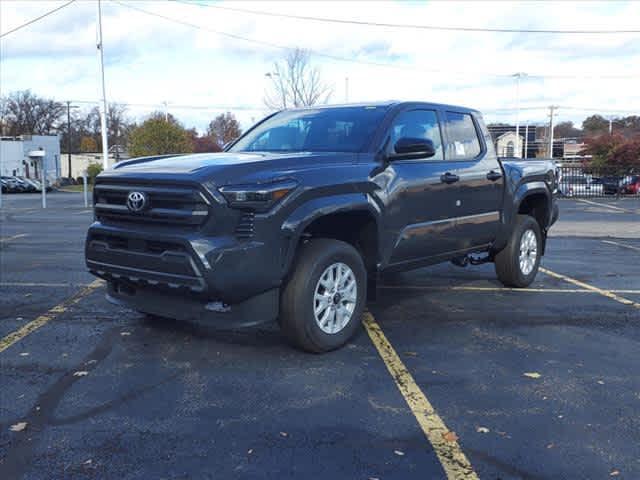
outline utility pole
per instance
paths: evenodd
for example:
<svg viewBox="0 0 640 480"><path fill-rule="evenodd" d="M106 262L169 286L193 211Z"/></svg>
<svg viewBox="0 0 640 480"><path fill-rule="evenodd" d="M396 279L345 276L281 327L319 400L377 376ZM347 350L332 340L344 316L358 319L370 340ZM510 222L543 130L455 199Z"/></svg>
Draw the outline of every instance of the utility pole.
<svg viewBox="0 0 640 480"><path fill-rule="evenodd" d="M527 76L527 74L523 72L518 72L513 75L516 79L516 136L517 148L519 153L517 158L522 158L522 147L520 142L519 129L520 123L519 119L520 107L520 84L521 78Z"/></svg>
<svg viewBox="0 0 640 480"><path fill-rule="evenodd" d="M72 108L79 108L76 106L71 106L71 101L66 101L67 107L67 139L68 161L68 178L72 178L71 154L72 146L71 135L71 131L70 110Z"/></svg>
<svg viewBox="0 0 640 480"><path fill-rule="evenodd" d="M97 47L100 69L102 92L102 108L98 108L101 112L100 118L101 122L102 144L103 164L104 171L108 168L108 150L107 127L107 122L106 117L107 107L105 83L103 50L102 35L101 1L102 0L97 0Z"/></svg>
<svg viewBox="0 0 640 480"><path fill-rule="evenodd" d="M349 99L349 78L347 77L345 77L345 103L348 103Z"/></svg>
<svg viewBox="0 0 640 480"><path fill-rule="evenodd" d="M549 158L553 158L553 130L554 126L553 122L554 118L554 111L558 108L560 107L552 105L549 107L550 111L549 118L550 116L549 127Z"/></svg>
<svg viewBox="0 0 640 480"><path fill-rule="evenodd" d="M168 122L168 102L165 100L163 103L164 108L164 112L165 122Z"/></svg>

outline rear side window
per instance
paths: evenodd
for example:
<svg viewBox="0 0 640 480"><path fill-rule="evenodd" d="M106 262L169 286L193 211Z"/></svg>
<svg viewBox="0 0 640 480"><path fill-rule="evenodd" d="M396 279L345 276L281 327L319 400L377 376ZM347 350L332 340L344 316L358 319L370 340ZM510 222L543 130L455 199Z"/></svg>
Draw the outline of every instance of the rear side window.
<svg viewBox="0 0 640 480"><path fill-rule="evenodd" d="M434 156L427 160L443 160L443 151L440 130L437 116L435 111L431 110L412 110L400 113L394 121L391 130L391 145L394 145L399 139L404 137L415 138L424 138L432 141L436 152Z"/></svg>
<svg viewBox="0 0 640 480"><path fill-rule="evenodd" d="M476 158L481 152L481 146L477 131L472 118L470 114L447 111L445 114L446 118L447 144L447 158L451 160L471 160Z"/></svg>

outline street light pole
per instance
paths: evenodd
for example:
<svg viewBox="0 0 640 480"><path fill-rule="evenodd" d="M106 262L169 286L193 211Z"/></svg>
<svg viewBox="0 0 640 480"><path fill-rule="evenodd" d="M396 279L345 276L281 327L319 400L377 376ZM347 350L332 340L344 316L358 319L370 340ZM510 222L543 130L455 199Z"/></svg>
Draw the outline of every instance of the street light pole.
<svg viewBox="0 0 640 480"><path fill-rule="evenodd" d="M106 114L107 110L106 91L105 86L104 63L103 53L102 32L101 4L101 0L97 0L97 46L100 68L102 95L102 104L100 119L101 123L103 164L103 168L105 171L108 167L108 150L107 127Z"/></svg>
<svg viewBox="0 0 640 480"><path fill-rule="evenodd" d="M552 105L548 108L550 108L550 112L549 117L550 117L549 128L549 156L552 160L553 156L553 136L554 122L553 124L554 118L554 111L559 107L557 106Z"/></svg>
<svg viewBox="0 0 640 480"><path fill-rule="evenodd" d="M513 75L516 79L516 140L518 152L518 158L522 158L522 148L520 140L519 132L520 122L519 118L520 108L520 79L528 74L522 72L518 72Z"/></svg>

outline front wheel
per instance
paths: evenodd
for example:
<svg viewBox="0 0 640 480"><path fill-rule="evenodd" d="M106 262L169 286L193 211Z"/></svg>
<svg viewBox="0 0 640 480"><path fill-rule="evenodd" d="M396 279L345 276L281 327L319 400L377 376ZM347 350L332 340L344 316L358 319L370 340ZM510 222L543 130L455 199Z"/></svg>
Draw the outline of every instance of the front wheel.
<svg viewBox="0 0 640 480"><path fill-rule="evenodd" d="M529 286L535 278L539 267L541 256L542 237L539 224L533 217L526 215L518 215L510 238L505 248L495 255L495 268L498 278L505 286L521 288Z"/></svg>
<svg viewBox="0 0 640 480"><path fill-rule="evenodd" d="M358 328L365 305L367 281L363 259L357 250L348 243L331 239L313 239L300 246L292 273L282 294L279 321L282 331L290 342L298 348L315 353L324 352L338 348L346 343L354 334Z"/></svg>

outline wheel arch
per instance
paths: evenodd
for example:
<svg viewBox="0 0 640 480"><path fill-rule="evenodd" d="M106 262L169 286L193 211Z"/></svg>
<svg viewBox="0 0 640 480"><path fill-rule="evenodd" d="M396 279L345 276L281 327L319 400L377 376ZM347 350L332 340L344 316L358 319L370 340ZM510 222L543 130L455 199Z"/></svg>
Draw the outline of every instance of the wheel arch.
<svg viewBox="0 0 640 480"><path fill-rule="evenodd" d="M516 196L516 200L513 211L513 217L510 224L513 224L517 215L528 215L533 217L539 225L542 236L541 255L544 255L546 247L547 231L551 223L552 211L552 199L549 190L544 182L534 182L542 184L536 186L527 184L530 188L523 188L519 189Z"/></svg>
<svg viewBox="0 0 640 480"><path fill-rule="evenodd" d="M289 273L300 243L309 238L331 238L344 241L354 246L362 255L368 272L375 271L380 258L380 249L379 240L380 236L379 225L380 212L376 205L368 199L367 195L354 193L317 198L306 203L295 210L283 224L282 229L288 241L287 250L284 263L285 275Z"/></svg>

